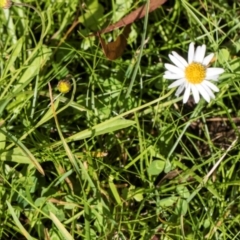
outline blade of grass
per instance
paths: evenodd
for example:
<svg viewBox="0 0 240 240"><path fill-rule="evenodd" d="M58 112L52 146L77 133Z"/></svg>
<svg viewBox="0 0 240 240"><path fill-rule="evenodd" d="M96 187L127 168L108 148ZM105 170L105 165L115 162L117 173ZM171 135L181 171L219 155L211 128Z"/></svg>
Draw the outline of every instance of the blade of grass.
<svg viewBox="0 0 240 240"><path fill-rule="evenodd" d="M55 110L53 102L52 91L50 83L49 86L49 90L51 103L51 107L53 112L53 114L58 132L59 135L61 139L61 141L68 157L72 165L77 173L79 177L79 179L82 189L83 189L84 189L83 185L81 182L81 175L76 159L72 153L69 147L62 134L59 124ZM85 233L86 239L90 239L90 206L89 208L87 197L84 190L83 191L84 205L84 213L85 219L84 217L85 225ZM88 175L86 170L81 161L80 160L81 169L85 174L88 178L87 178L91 185L94 192L96 191L96 187L95 186ZM76 89L76 84L74 80L73 81L73 85L72 100L75 95Z"/></svg>
<svg viewBox="0 0 240 240"><path fill-rule="evenodd" d="M142 37L140 50L136 64L134 70L130 83L128 89L126 96L127 99L131 93L134 82L136 78L137 72L140 65L140 63L143 51L143 48L145 44L146 36L147 27L148 23L149 7L150 0L147 0L146 13L144 20L144 23Z"/></svg>
<svg viewBox="0 0 240 240"><path fill-rule="evenodd" d="M72 236L66 229L63 225L58 219L51 211L50 213L50 217L53 222L56 226L59 231L60 231L64 238L64 239L69 240L74 240L74 238Z"/></svg>
<svg viewBox="0 0 240 240"><path fill-rule="evenodd" d="M16 215L12 206L9 202L10 201L6 201L6 203L11 214L15 223L19 229L20 231L27 240L37 240L37 239L32 237L23 226Z"/></svg>
<svg viewBox="0 0 240 240"><path fill-rule="evenodd" d="M99 124L97 124L90 129L87 129L70 137L66 139L67 142L74 141L80 136L80 137L83 136L89 137L89 135L92 136L96 136L92 133L98 134L99 131L101 134L110 132L108 131L107 130L109 125L110 125L119 119L122 119L123 117L140 110L148 107L163 100L173 93L174 89L173 89L163 96L156 99L139 107L134 108L130 110L109 119ZM172 101L168 101L170 102L161 103L163 104L158 105L159 108L163 108L165 106L172 104ZM56 147L60 145L61 143L62 142L57 142L50 146L52 147ZM179 98L177 98L176 101L178 101L183 98L181 97ZM128 123L130 123L129 120L128 120ZM101 130L106 129L103 131ZM133 123L133 122L134 121L130 122ZM123 120L126 121L127 121L127 120ZM90 133L91 131L91 135Z"/></svg>
<svg viewBox="0 0 240 240"><path fill-rule="evenodd" d="M8 138L14 142L14 144L18 146L22 151L30 160L32 163L36 168L42 175L45 175L44 171L41 166L33 155L23 143L9 132L7 132L0 128L0 132L6 136Z"/></svg>

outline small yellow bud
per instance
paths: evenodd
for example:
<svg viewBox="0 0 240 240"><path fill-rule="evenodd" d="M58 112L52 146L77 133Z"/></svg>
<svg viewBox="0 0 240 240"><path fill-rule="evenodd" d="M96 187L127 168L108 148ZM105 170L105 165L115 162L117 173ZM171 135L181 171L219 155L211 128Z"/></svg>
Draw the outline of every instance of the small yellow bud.
<svg viewBox="0 0 240 240"><path fill-rule="evenodd" d="M67 80L63 80L59 81L59 82L57 86L58 90L62 93L68 93L71 89L71 85L69 81Z"/></svg>
<svg viewBox="0 0 240 240"><path fill-rule="evenodd" d="M0 8L2 8L7 9L11 7L12 3L12 1L10 0L0 0Z"/></svg>

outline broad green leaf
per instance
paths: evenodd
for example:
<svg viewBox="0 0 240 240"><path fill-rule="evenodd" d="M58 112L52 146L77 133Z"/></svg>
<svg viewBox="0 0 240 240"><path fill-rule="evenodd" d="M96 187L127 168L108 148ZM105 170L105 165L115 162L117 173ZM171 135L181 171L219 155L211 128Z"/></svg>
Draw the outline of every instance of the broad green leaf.
<svg viewBox="0 0 240 240"><path fill-rule="evenodd" d="M143 199L143 194L142 193L138 193L134 195L134 199L138 202L141 202Z"/></svg>
<svg viewBox="0 0 240 240"><path fill-rule="evenodd" d="M131 0L116 0L115 5L115 7L114 11L115 9L113 16L113 22L117 22L118 21L125 15L126 15L131 8L133 1Z"/></svg>
<svg viewBox="0 0 240 240"><path fill-rule="evenodd" d="M0 154L0 160L3 161L10 161L23 164L32 164L32 163L29 158L25 155L23 153L19 148L15 148L8 151L5 151Z"/></svg>
<svg viewBox="0 0 240 240"><path fill-rule="evenodd" d="M188 208L188 204L187 200L179 198L176 205L176 213L179 215L184 215L182 216L186 215Z"/></svg>
<svg viewBox="0 0 240 240"><path fill-rule="evenodd" d="M180 196L185 199L187 199L190 195L189 191L188 191L187 187L186 187L182 185L178 185L176 188L176 190L179 195Z"/></svg>
<svg viewBox="0 0 240 240"><path fill-rule="evenodd" d="M115 91L120 91L123 87L123 82L115 78L111 77L107 79L101 79L100 82L101 82L105 92L111 92L111 96ZM118 97L118 94L117 95Z"/></svg>
<svg viewBox="0 0 240 240"><path fill-rule="evenodd" d="M36 199L34 203L35 206L37 207L41 207L46 203L47 199L46 197L40 197Z"/></svg>
<svg viewBox="0 0 240 240"><path fill-rule="evenodd" d="M205 219L203 225L204 228L207 229L210 227L212 219L211 221L210 219L212 218L208 217L210 218Z"/></svg>
<svg viewBox="0 0 240 240"><path fill-rule="evenodd" d="M91 137L113 132L118 130L126 128L135 124L135 121L122 119L117 119L114 121L108 120L102 123L98 124L91 129L87 129L76 134L66 139L67 142L71 141L75 141ZM59 143L55 144L58 145L59 145Z"/></svg>
<svg viewBox="0 0 240 240"><path fill-rule="evenodd" d="M136 189L132 191L133 196L134 198L137 202L141 202L143 199L143 194L145 190L146 189L141 188L140 189Z"/></svg>
<svg viewBox="0 0 240 240"><path fill-rule="evenodd" d="M150 176L151 175L157 175L163 171L165 166L165 162L160 160L156 160L152 162L151 163L148 168L147 170Z"/></svg>
<svg viewBox="0 0 240 240"><path fill-rule="evenodd" d="M135 186L131 185L130 187L123 190L121 196L122 197L127 200L135 199L135 200L139 202L143 200L143 195L146 190L145 188L136 188Z"/></svg>
<svg viewBox="0 0 240 240"><path fill-rule="evenodd" d="M179 197L173 196L171 197L170 197L162 199L158 202L158 206L163 207L163 208L166 207L170 207L172 206L177 202L178 198Z"/></svg>
<svg viewBox="0 0 240 240"><path fill-rule="evenodd" d="M217 59L221 65L224 64L229 61L230 54L228 49L221 49L218 54L218 59Z"/></svg>
<svg viewBox="0 0 240 240"><path fill-rule="evenodd" d="M98 23L100 19L101 18L102 18L104 10L101 4L99 4L98 0L87 0L89 1L85 1L85 12L84 14L80 16L79 21L81 23L87 28L91 29L92 30L98 30L99 28Z"/></svg>

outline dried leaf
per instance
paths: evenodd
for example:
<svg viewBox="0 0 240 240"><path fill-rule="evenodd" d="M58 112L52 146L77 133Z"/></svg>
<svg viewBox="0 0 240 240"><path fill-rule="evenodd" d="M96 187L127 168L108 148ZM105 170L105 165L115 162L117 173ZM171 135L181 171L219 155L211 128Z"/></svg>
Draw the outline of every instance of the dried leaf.
<svg viewBox="0 0 240 240"><path fill-rule="evenodd" d="M115 29L125 26L132 23L137 20L143 18L146 14L147 8L147 4L145 4L129 14L117 22L100 31L96 34L93 35L95 35L109 32L114 30ZM149 5L149 13L153 11L166 2L168 0L150 0Z"/></svg>
<svg viewBox="0 0 240 240"><path fill-rule="evenodd" d="M183 170L174 169L176 170L173 170L169 172L164 176L160 179L160 182L159 179L160 176L161 177L162 174L159 175L159 177L158 177L156 183L155 181L155 186L158 186L159 187L163 181L167 179L170 180L178 176L182 171Z"/></svg>
<svg viewBox="0 0 240 240"><path fill-rule="evenodd" d="M110 60L114 60L122 56L122 55L127 44L127 39L131 30L131 25L127 25L124 29L122 33L119 35L115 41L107 43L101 38L100 34L98 34L99 40L100 38L101 45L103 49L105 56Z"/></svg>

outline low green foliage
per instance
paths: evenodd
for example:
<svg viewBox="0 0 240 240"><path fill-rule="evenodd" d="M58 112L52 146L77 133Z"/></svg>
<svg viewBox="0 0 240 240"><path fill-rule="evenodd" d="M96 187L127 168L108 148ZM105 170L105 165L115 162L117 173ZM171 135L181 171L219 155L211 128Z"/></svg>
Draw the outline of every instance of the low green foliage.
<svg viewBox="0 0 240 240"><path fill-rule="evenodd" d="M147 1L114 0L58 1L29 0L23 4L16 0L10 9L0 9L0 90L0 239L137 239L190 239L240 239L239 225L240 217L239 206L239 136L240 56L239 20L240 2L236 0L204 1L169 0L161 7L132 24L127 47L122 57L112 62L104 56L98 37L88 35L117 21ZM170 81L163 79L164 63L170 63L168 54L174 50L186 57L188 45L193 41L207 46L207 52L215 52L215 57L210 65L224 68L225 72L216 84L221 90L209 104L202 100L196 106L191 97L187 104L182 104L182 96L175 98L174 91L168 89ZM57 87L59 80L71 81L72 89L66 94L59 93ZM119 35L121 29L102 35L105 41L112 41ZM76 20L79 24L71 28Z"/></svg>

